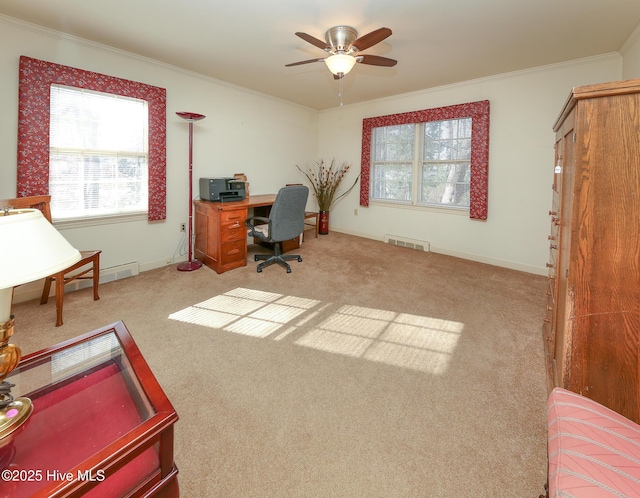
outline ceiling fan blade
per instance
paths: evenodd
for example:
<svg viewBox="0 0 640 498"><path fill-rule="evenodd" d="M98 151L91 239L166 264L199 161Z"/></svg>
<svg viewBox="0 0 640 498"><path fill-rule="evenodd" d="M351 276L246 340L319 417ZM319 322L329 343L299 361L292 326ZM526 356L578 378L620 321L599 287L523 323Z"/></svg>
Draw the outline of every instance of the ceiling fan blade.
<svg viewBox="0 0 640 498"><path fill-rule="evenodd" d="M360 55L356 57L356 61L359 63L371 65L380 66L391 67L396 65L397 61L393 59L375 55Z"/></svg>
<svg viewBox="0 0 640 498"><path fill-rule="evenodd" d="M316 59L306 60L288 64L285 65L285 67L290 67L300 65L317 62L324 61L324 58L318 58Z"/></svg>
<svg viewBox="0 0 640 498"><path fill-rule="evenodd" d="M326 41L322 41L308 34L301 32L296 32L295 35L315 46L324 50L328 49Z"/></svg>
<svg viewBox="0 0 640 498"><path fill-rule="evenodd" d="M352 43L352 47L355 47L359 51L363 51L372 46L382 41L388 37L393 33L389 28L384 27L376 30L361 37L357 39Z"/></svg>

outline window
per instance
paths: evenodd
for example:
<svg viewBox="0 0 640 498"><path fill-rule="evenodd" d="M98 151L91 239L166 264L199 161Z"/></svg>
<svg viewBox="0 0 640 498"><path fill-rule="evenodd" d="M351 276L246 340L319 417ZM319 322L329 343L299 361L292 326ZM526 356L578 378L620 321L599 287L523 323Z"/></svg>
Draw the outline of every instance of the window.
<svg viewBox="0 0 640 498"><path fill-rule="evenodd" d="M361 195L360 204L367 206L370 200L421 206L434 206L460 210L468 210L472 219L486 219L487 211L489 114L489 101L472 103L367 119L363 120Z"/></svg>
<svg viewBox="0 0 640 498"><path fill-rule="evenodd" d="M397 125L374 128L372 141L375 145L371 165L371 198L377 200L390 200L422 205L469 209L471 133L471 118L455 119L413 124Z"/></svg>
<svg viewBox="0 0 640 498"><path fill-rule="evenodd" d="M51 207L53 218L60 220L73 218L110 216L147 212L148 200L148 105L146 101L105 93L53 84L50 93L49 193L52 197Z"/></svg>
<svg viewBox="0 0 640 498"><path fill-rule="evenodd" d="M414 125L394 125L390 126L374 128L372 140L375 146L371 164L371 198L401 201L411 201L413 188L413 160L415 145Z"/></svg>
<svg viewBox="0 0 640 498"><path fill-rule="evenodd" d="M50 85L60 85L110 94L110 95L146 101L148 108L148 134L147 141L148 165L147 169L148 187L148 221L164 220L166 216L166 89L133 81L21 56L19 70L18 162L17 181L18 197L49 194L50 182L49 154L50 118Z"/></svg>

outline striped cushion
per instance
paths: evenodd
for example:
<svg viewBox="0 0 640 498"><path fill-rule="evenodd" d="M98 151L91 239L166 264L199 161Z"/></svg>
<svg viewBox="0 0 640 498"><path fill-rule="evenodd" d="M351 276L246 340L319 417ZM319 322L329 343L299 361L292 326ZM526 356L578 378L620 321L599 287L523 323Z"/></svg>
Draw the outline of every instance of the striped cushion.
<svg viewBox="0 0 640 498"><path fill-rule="evenodd" d="M560 388L555 388L549 398L548 409L549 497L640 497L640 426L617 413L587 398Z"/></svg>

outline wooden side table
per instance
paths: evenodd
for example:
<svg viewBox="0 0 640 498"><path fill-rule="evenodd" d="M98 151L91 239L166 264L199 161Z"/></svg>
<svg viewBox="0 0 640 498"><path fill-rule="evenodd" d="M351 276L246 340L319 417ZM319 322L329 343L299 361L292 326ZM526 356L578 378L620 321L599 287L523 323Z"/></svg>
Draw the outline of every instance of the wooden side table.
<svg viewBox="0 0 640 498"><path fill-rule="evenodd" d="M6 379L14 384L13 396L25 396L31 399L34 407L31 416L18 430L0 441L0 470L2 474L2 496L12 497L87 496L151 496L178 497L177 469L173 461L173 426L178 417L123 323L117 323L25 357Z"/></svg>

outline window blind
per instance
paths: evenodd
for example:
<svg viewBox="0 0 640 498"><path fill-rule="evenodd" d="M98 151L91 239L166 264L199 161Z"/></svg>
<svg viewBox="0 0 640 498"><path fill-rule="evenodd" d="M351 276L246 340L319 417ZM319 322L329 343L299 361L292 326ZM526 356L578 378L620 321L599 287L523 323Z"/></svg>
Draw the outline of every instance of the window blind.
<svg viewBox="0 0 640 498"><path fill-rule="evenodd" d="M52 197L52 216L57 219L67 219L110 216L146 212L148 204L148 103L143 100L79 88L53 84L50 91L49 189Z"/></svg>

